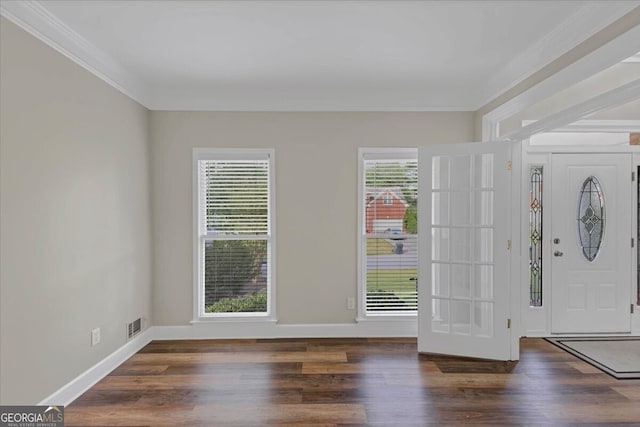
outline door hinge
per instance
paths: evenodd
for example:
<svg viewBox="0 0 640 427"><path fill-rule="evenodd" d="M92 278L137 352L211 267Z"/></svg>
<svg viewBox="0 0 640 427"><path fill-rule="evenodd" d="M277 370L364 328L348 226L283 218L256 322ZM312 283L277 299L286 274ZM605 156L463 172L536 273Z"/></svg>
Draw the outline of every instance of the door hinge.
<svg viewBox="0 0 640 427"><path fill-rule="evenodd" d="M511 327L511 319L509 319L511 318L507 319L507 328L510 329Z"/></svg>
<svg viewBox="0 0 640 427"><path fill-rule="evenodd" d="M634 248L635 244L635 240L632 236L631 241L631 248Z"/></svg>
<svg viewBox="0 0 640 427"><path fill-rule="evenodd" d="M511 171L512 169L512 162L510 159L508 162L507 160L507 164L506 167L507 171Z"/></svg>
<svg viewBox="0 0 640 427"><path fill-rule="evenodd" d="M631 178L632 181L635 181L635 171L632 171Z"/></svg>
<svg viewBox="0 0 640 427"><path fill-rule="evenodd" d="M630 313L633 314L634 312L634 306L636 306L632 303L630 306Z"/></svg>
<svg viewBox="0 0 640 427"><path fill-rule="evenodd" d="M512 246L512 242L511 240L507 240L507 250L511 250Z"/></svg>

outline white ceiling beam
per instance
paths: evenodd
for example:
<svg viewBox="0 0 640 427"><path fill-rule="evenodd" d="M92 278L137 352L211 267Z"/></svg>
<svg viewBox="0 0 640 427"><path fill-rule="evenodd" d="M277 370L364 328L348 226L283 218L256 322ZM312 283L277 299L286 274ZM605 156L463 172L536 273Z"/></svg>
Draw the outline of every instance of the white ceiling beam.
<svg viewBox="0 0 640 427"><path fill-rule="evenodd" d="M622 105L633 101L640 100L640 78L633 81L606 92L595 97L550 115L546 117L512 132L502 136L501 139L514 140L524 140L538 133L552 131L555 129L564 127L579 120L598 112Z"/></svg>
<svg viewBox="0 0 640 427"><path fill-rule="evenodd" d="M523 111L541 101L576 83L594 75L624 60L640 50L640 25L611 41L602 47L583 57L546 79L487 113L482 116L482 140L489 140L503 139L504 135L499 134L499 124L504 120Z"/></svg>

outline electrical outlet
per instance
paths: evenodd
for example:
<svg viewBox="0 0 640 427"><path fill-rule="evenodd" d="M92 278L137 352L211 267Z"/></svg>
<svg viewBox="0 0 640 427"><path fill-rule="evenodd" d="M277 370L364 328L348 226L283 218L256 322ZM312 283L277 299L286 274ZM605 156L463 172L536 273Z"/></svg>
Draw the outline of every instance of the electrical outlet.
<svg viewBox="0 0 640 427"><path fill-rule="evenodd" d="M351 297L347 298L347 309L350 310L354 310L355 308L355 299L356 298Z"/></svg>
<svg viewBox="0 0 640 427"><path fill-rule="evenodd" d="M91 346L94 346L100 343L101 337L101 333L100 328L96 328L91 331Z"/></svg>

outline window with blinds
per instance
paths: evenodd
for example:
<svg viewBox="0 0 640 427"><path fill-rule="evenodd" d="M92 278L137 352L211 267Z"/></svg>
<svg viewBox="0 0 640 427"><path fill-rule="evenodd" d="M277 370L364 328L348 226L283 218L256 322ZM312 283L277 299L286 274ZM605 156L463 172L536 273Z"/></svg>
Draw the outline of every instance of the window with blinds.
<svg viewBox="0 0 640 427"><path fill-rule="evenodd" d="M417 151L412 148L396 151L377 150L369 152L361 149L362 172L361 183L362 204L360 221L362 234L361 243L361 304L364 316L403 314L416 314L417 310L417 198L418 182Z"/></svg>
<svg viewBox="0 0 640 427"><path fill-rule="evenodd" d="M194 153L195 168L197 172L198 218L197 254L198 258L198 317L217 316L269 316L271 300L272 218L272 173L271 168L273 153L262 150L234 151L199 150Z"/></svg>

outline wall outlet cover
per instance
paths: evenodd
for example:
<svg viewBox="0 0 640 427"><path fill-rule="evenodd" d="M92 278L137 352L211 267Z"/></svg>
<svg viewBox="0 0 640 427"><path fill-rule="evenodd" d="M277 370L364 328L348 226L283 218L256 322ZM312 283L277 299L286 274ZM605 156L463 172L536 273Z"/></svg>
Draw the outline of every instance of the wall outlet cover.
<svg viewBox="0 0 640 427"><path fill-rule="evenodd" d="M355 308L355 298L351 297L349 298L347 298L347 309L350 310L354 310Z"/></svg>
<svg viewBox="0 0 640 427"><path fill-rule="evenodd" d="M100 328L96 328L91 331L91 345L94 346L100 343L101 336L100 332Z"/></svg>

